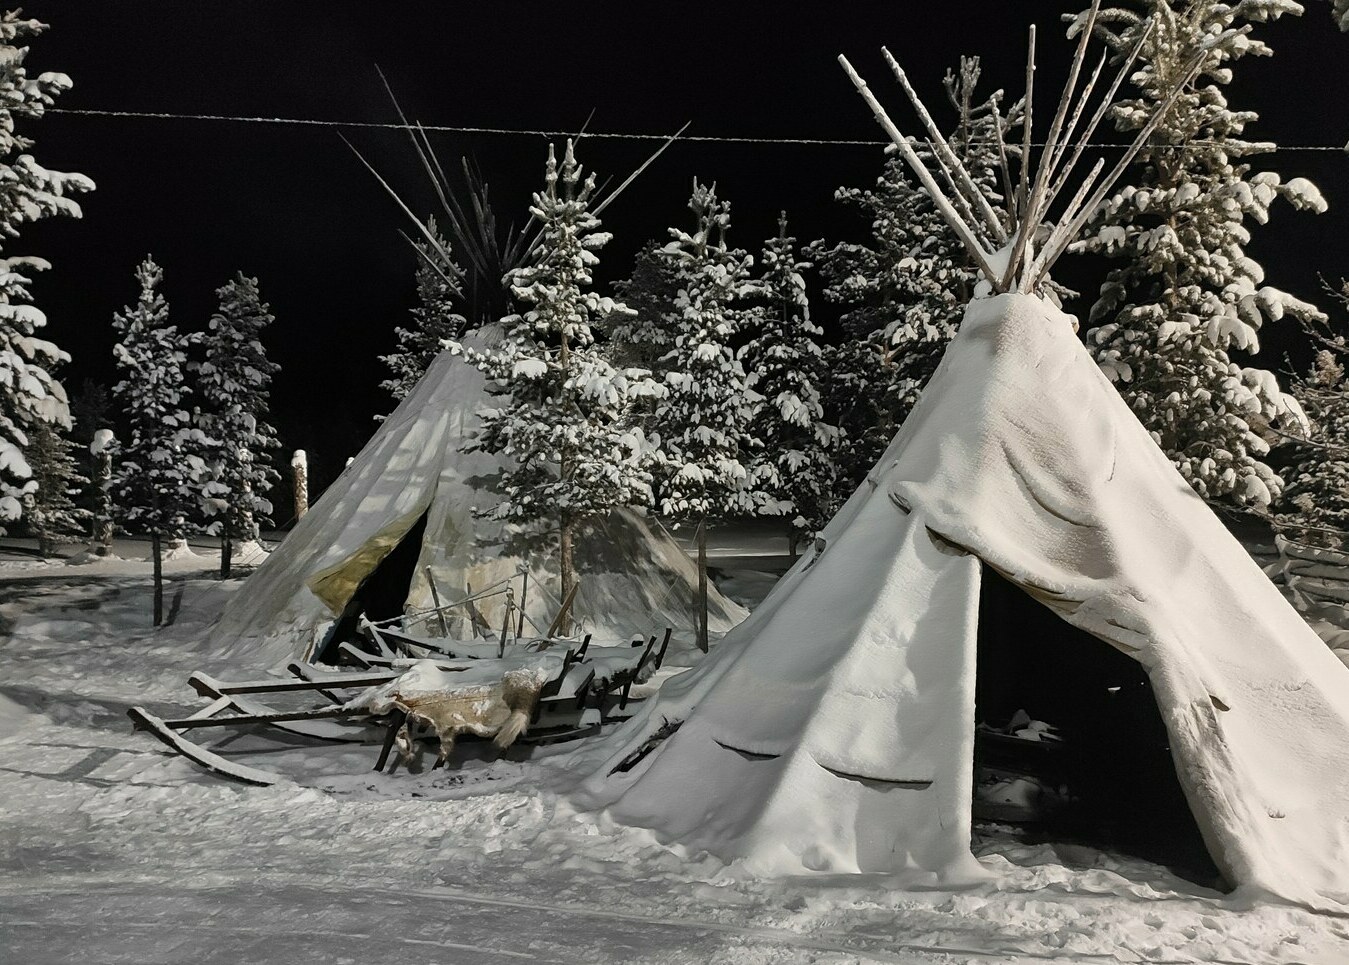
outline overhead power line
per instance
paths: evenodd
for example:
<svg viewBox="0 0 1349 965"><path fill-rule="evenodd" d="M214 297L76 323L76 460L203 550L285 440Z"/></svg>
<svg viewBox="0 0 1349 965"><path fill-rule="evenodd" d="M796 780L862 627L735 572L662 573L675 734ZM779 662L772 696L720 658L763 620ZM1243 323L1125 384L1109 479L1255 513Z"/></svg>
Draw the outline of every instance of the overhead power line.
<svg viewBox="0 0 1349 965"><path fill-rule="evenodd" d="M625 132L602 132L438 125L434 124L407 124L392 122L345 121L319 119L92 109L49 108L46 113L117 118L188 120L272 125L409 131L420 129L428 132L543 137L583 137L589 139L656 141L669 140L668 134ZM868 139L759 137L718 135L696 135L682 134L679 141L740 144L845 146L883 147L890 145L888 140ZM1278 151L1349 152L1349 145L1269 145L1270 149ZM1119 144L1092 144L1087 147L1099 149L1121 148ZM1263 142L1247 142L1258 145Z"/></svg>

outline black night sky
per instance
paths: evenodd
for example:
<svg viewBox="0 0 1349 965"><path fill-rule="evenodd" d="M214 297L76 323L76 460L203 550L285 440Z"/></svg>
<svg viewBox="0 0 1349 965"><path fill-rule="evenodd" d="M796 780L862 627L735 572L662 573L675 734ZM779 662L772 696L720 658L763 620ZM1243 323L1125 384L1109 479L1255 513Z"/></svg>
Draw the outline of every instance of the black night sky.
<svg viewBox="0 0 1349 965"><path fill-rule="evenodd" d="M347 0L49 0L24 6L53 29L32 43L29 70L64 70L76 82L59 107L370 121L395 120L374 68L382 67L411 116L430 124L571 130L595 111L590 131L670 133L691 120L690 135L878 139L879 131L833 59L843 51L870 79L902 124L914 125L878 54L887 43L931 104L939 103L941 74L963 54L983 55L987 87L1021 91L1027 22L1041 26L1041 99L1056 97L1070 49L1057 16L1086 2L695 3L351 2ZM28 228L10 251L47 257L55 267L36 284L36 300L50 318L50 337L75 357L64 376L72 390L85 378L112 381L111 313L136 297L133 267L149 251L166 270L165 292L180 328L201 329L215 306L214 290L239 269L257 276L277 318L268 341L282 369L274 391L274 418L286 447L309 449L314 482L326 483L373 430L372 416L391 407L377 384L387 374L376 356L388 351L413 299L413 257L400 236L405 219L331 128L53 114L26 129L44 166L87 173L99 188L83 200L85 221L50 221ZM734 145L676 143L604 217L614 236L599 280L622 278L638 245L683 222L691 176L715 181L734 209L733 241L756 252L784 207L799 239L862 237L866 232L831 199L837 185L869 185L881 167L880 147ZM1335 31L1325 2L1309 0L1307 14L1259 30L1276 57L1242 62L1230 100L1262 115L1249 134L1287 144L1343 145L1349 138L1349 38ZM1272 283L1303 297L1318 297L1318 275L1349 275L1349 155L1289 152L1256 163L1317 182L1332 208L1319 217L1282 207L1249 245ZM500 217L520 220L541 174L546 145L540 137L439 134L432 141L444 161L474 156L489 180ZM349 130L347 135L424 214L433 203L405 135L395 131ZM589 138L578 154L600 176L625 176L655 145ZM1099 284L1099 265L1062 265L1058 277L1087 292Z"/></svg>

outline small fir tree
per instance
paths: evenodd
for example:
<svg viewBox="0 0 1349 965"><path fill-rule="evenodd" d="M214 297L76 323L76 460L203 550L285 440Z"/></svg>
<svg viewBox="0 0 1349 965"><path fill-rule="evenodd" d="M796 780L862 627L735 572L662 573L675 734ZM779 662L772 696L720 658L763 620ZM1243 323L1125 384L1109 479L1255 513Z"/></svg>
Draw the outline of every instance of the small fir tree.
<svg viewBox="0 0 1349 965"><path fill-rule="evenodd" d="M761 445L749 433L759 396L753 392L733 346L753 315L749 300L760 291L751 274L754 259L744 251L727 247L726 233L730 225L729 205L716 197L715 188L695 182L689 206L694 215L693 233L673 228L661 255L678 282L669 350L657 362L668 393L656 406L649 425L660 446L656 471L658 513L676 523L697 523L700 578L699 646L707 649L706 576L706 525L709 518L754 514L762 504L752 487L748 469Z"/></svg>
<svg viewBox="0 0 1349 965"><path fill-rule="evenodd" d="M1111 107L1118 130L1140 130L1196 54L1206 49L1197 80L1185 89L1139 153L1132 183L1109 198L1096 213L1087 237L1073 248L1117 259L1091 309L1087 345L1143 424L1200 496L1264 511L1284 486L1266 460L1269 447L1260 430L1267 424L1300 431L1300 411L1271 372L1242 364L1259 350L1262 324L1289 316L1312 322L1321 317L1316 308L1264 283L1264 269L1244 252L1251 222L1265 224L1274 202L1281 197L1300 209L1323 211L1326 204L1314 186L1299 177L1284 183L1276 173L1255 172L1245 159L1274 147L1243 139L1256 114L1231 107L1224 92L1237 61L1248 55L1270 55L1269 46L1249 34L1250 27L1302 9L1286 0L1251 0L1235 5L1207 0L1141 0L1133 8L1103 10L1097 20L1105 41L1118 52L1133 48L1147 24L1151 25L1132 79L1138 92ZM1084 17L1078 17L1070 32L1083 29Z"/></svg>
<svg viewBox="0 0 1349 965"><path fill-rule="evenodd" d="M873 189L839 188L836 199L859 212L870 224L872 236L866 244L813 242L806 253L822 273L824 300L843 308L838 323L842 337L827 350L826 410L844 434L836 458L841 489L851 492L863 480L912 409L954 335L978 277L965 249L903 160L892 152ZM1020 122L1020 104L1003 113L1000 92L981 100L975 97L981 69L977 58L963 58L958 71L948 71L943 85L958 122L948 141L994 207L1001 201L999 137L1013 155L1014 132Z"/></svg>
<svg viewBox="0 0 1349 965"><path fill-rule="evenodd" d="M23 453L36 443L30 437L44 427L70 428L67 395L51 370L69 357L54 344L36 335L46 324L46 316L30 302L31 273L51 267L43 258L5 255L0 256L0 524L17 519L35 487L31 468ZM0 14L0 243L17 237L22 225L55 216L81 217L81 209L70 195L94 189L93 182L82 175L45 169L27 152L34 142L15 131L21 121L40 119L72 82L66 74L47 72L30 78L25 67L28 41L47 29L39 20L23 19L17 10Z"/></svg>
<svg viewBox="0 0 1349 965"><path fill-rule="evenodd" d="M787 234L786 212L781 213L778 236L768 240L762 254L762 308L751 340L737 352L748 373L748 387L764 399L748 428L750 437L763 444L750 465L752 484L765 498L764 512L787 516L792 544L819 531L837 509L832 451L840 437L837 428L826 422L819 387L824 375L823 353L815 338L823 333L811 320L803 272L812 266L796 257L796 240Z"/></svg>
<svg viewBox="0 0 1349 965"><path fill-rule="evenodd" d="M418 304L411 311L412 325L395 329L397 350L380 358L391 370L391 377L381 384L399 403L410 393L448 341L461 339L467 326L466 320L456 309L463 299L464 271L444 254L450 251L449 243L439 232L434 217L427 219L426 230L440 241L438 247L424 242L417 245L418 261L416 280Z"/></svg>
<svg viewBox="0 0 1349 965"><path fill-rule="evenodd" d="M112 486L113 500L124 528L145 533L151 537L154 572L154 626L163 623L163 541L182 541L189 529L189 519L199 503L198 486L207 469L199 451L204 440L200 430L193 428L187 406L189 391L186 381L188 339L169 323L169 306L157 290L162 278L161 270L148 255L135 274L142 288L137 302L114 315L113 327L120 338L113 351L123 378L112 388L128 430L120 448Z"/></svg>
<svg viewBox="0 0 1349 965"><path fill-rule="evenodd" d="M59 543L72 542L81 535L90 515L88 511L79 507L75 501L89 480L80 473L76 453L80 446L49 424L39 422L29 434L30 443L26 455L36 487L25 496L24 514L28 529L38 540L39 552L45 557L54 556Z"/></svg>
<svg viewBox="0 0 1349 965"><path fill-rule="evenodd" d="M219 309L211 318L204 340L204 360L189 367L196 373L197 425L205 440L209 477L204 487L206 515L211 519L206 531L221 538L221 579L228 578L234 543L257 543L262 522L268 522L273 507L266 496L280 476L271 464L271 452L280 446L275 431L267 422L271 380L280 367L268 358L262 342L263 331L275 320L261 298L257 280L238 273L236 278L217 290Z"/></svg>
<svg viewBox="0 0 1349 965"><path fill-rule="evenodd" d="M550 145L543 191L535 193L531 210L542 231L527 265L509 275L511 293L527 310L503 320L507 335L497 348L483 351L452 342L452 348L485 373L500 404L480 411L482 430L470 448L504 456L500 484L501 502L488 514L531 531L544 521L556 527L563 598L568 598L576 583L573 547L578 530L589 521L606 516L616 507L650 504L649 446L640 430L629 423L627 413L634 400L662 391L643 369L615 369L596 345L595 334L608 320L628 314L625 306L590 290L598 250L611 239L589 208L596 188L595 175L584 176L569 139L560 165Z"/></svg>

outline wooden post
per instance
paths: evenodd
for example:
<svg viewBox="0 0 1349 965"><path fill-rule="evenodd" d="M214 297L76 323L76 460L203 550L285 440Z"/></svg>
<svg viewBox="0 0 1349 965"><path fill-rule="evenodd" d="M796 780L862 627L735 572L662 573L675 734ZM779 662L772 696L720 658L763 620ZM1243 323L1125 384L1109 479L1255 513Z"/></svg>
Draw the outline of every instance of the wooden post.
<svg viewBox="0 0 1349 965"><path fill-rule="evenodd" d="M574 583L564 599L560 609L549 628L546 636L551 639L559 632L559 628L563 625L571 608L579 587L579 581Z"/></svg>
<svg viewBox="0 0 1349 965"><path fill-rule="evenodd" d="M449 634L447 623L435 580L430 566L425 566L425 572L431 593L434 606L439 620L442 636L448 638Z"/></svg>
<svg viewBox="0 0 1349 965"><path fill-rule="evenodd" d="M504 657L506 644L508 635L512 622L511 618L513 606L513 588L508 586L507 598L498 649L498 659Z"/></svg>
<svg viewBox="0 0 1349 965"><path fill-rule="evenodd" d="M528 568L522 570L522 588L517 631L516 633L517 639L523 635L525 619L525 608L527 601L527 597L529 581Z"/></svg>
<svg viewBox="0 0 1349 965"><path fill-rule="evenodd" d="M698 606L697 644L700 650L706 654L709 650L708 627L708 597L706 541L706 518L699 520L697 533L698 551Z"/></svg>
<svg viewBox="0 0 1349 965"><path fill-rule="evenodd" d="M295 450L291 462L294 497L294 517L297 522L306 514L309 505L308 494L307 456L304 450Z"/></svg>
<svg viewBox="0 0 1349 965"><path fill-rule="evenodd" d="M222 531L221 540L221 552L220 579L224 580L229 578L231 573L232 540L228 530L228 522L226 522L226 528Z"/></svg>
<svg viewBox="0 0 1349 965"><path fill-rule="evenodd" d="M163 584L162 561L162 548L160 535L157 531L152 534L151 541L153 564L153 625L158 628L163 622Z"/></svg>

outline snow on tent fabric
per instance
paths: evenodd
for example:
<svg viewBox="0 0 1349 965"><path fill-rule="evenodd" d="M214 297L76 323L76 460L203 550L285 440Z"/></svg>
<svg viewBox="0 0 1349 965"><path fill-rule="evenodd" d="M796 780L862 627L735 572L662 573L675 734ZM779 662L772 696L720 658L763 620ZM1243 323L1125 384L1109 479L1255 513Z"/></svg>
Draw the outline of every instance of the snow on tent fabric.
<svg viewBox="0 0 1349 965"><path fill-rule="evenodd" d="M577 761L594 769L579 793L581 803L699 850L745 861L760 873L915 871L950 882L980 871L969 850L976 635L982 561L1070 623L1137 660L1151 679L1180 783L1214 862L1232 884L1318 905L1349 897L1349 672L1319 640L1156 446L1073 334L1072 320L1033 295L1004 294L973 301L927 391L869 477L775 590L701 668L669 684L632 724ZM629 770L619 770L665 723L683 725Z"/></svg>
<svg viewBox="0 0 1349 965"><path fill-rule="evenodd" d="M469 584L477 591L515 575L524 561L501 547L502 523L476 517L474 510L490 509L497 498L489 487L498 466L492 456L460 451L478 428L478 414L487 397L482 374L456 356L442 352L417 386L385 421L368 444L251 577L248 587L236 596L213 631L212 644L222 655L267 666L310 656L365 581L406 537L420 537L415 566L404 600L409 611L433 606L428 567L443 597L458 599ZM637 515L620 510L578 543L575 554L582 582L572 611L584 630L607 644L692 624L697 569L673 540ZM545 549L530 555L527 614L545 628L559 608L556 568ZM711 630L722 634L744 618L744 610L712 590L709 598ZM483 618L498 627L504 615L500 598L479 603ZM450 634L473 635L463 613L450 613ZM464 339L466 345L485 347L492 337L481 333Z"/></svg>

